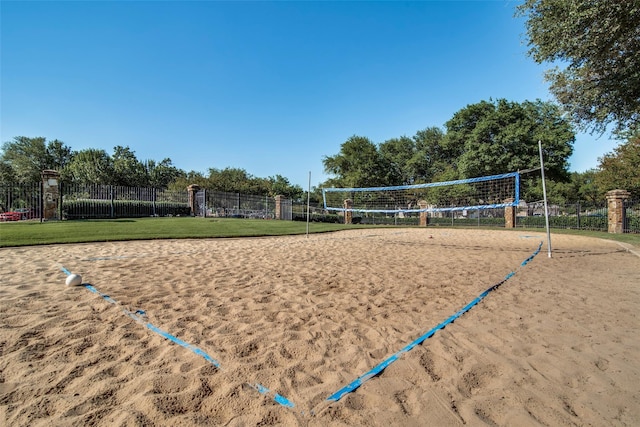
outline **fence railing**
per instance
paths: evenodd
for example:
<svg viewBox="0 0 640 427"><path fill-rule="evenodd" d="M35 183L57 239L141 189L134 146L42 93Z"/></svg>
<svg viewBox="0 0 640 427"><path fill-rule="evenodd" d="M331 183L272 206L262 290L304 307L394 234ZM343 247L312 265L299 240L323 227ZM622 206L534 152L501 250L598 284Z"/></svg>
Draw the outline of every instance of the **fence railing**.
<svg viewBox="0 0 640 427"><path fill-rule="evenodd" d="M267 219L275 219L275 200L273 197L265 196L247 195L238 193L220 192L203 189L198 192L196 196L198 201L199 212L199 216Z"/></svg>
<svg viewBox="0 0 640 427"><path fill-rule="evenodd" d="M62 184L60 189L62 200L60 208L62 219L88 219L111 218L131 218L153 216L169 216L190 215L187 192L179 192L150 188L127 187L106 185L66 185Z"/></svg>
<svg viewBox="0 0 640 427"><path fill-rule="evenodd" d="M100 185L61 184L57 219L131 218L153 216L187 216L192 213L187 191L171 191L153 188ZM199 215L204 216L273 219L275 215L276 202L273 197L204 190L197 192ZM43 218L43 189L41 183L23 184L0 183L0 220L19 220ZM608 231L608 210L604 202L600 205L581 203L559 205L551 203L548 208L550 228ZM429 226L504 226L504 209L472 209L464 211L428 213ZM417 214L354 214L353 221L357 223L395 225L419 225L419 218ZM544 206L542 202L534 202L516 209L516 227L529 228L545 228ZM628 199L624 201L624 233L640 233L640 199ZM285 207L286 211L282 218L305 221L307 217L307 204L286 201ZM340 214L325 212L321 206L311 206L309 210L310 221L343 222L344 218Z"/></svg>
<svg viewBox="0 0 640 427"><path fill-rule="evenodd" d="M19 214L15 219L27 219L40 218L42 215L42 183L18 184L0 184L0 213L15 212Z"/></svg>

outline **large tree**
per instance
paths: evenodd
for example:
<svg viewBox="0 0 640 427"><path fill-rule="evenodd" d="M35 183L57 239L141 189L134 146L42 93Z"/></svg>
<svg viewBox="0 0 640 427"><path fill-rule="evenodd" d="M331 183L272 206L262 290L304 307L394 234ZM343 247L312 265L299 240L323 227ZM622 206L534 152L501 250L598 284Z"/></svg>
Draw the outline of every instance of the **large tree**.
<svg viewBox="0 0 640 427"><path fill-rule="evenodd" d="M144 186L148 186L147 172L143 163L138 160L134 152L128 146L124 147L118 145L114 147L114 151L111 157L113 172L112 178L109 184L133 187Z"/></svg>
<svg viewBox="0 0 640 427"><path fill-rule="evenodd" d="M83 184L111 184L113 181L113 163L111 158L105 150L99 149L86 149L75 153L72 160L68 166L68 170L74 183Z"/></svg>
<svg viewBox="0 0 640 427"><path fill-rule="evenodd" d="M575 135L569 122L563 118L559 108L554 104L538 100L534 102L528 101L520 103L500 99L493 102L482 101L476 104L469 105L454 114L453 118L446 123L447 132L444 143L451 156L450 160L456 165L463 179L529 169L539 165L538 140L542 141L546 171L550 179L561 180L568 180L568 158L572 154Z"/></svg>
<svg viewBox="0 0 640 427"><path fill-rule="evenodd" d="M146 186L164 189L168 188L169 184L181 177L186 177L186 173L173 165L171 158L165 158L159 163L153 160L148 160L143 163L146 174Z"/></svg>
<svg viewBox="0 0 640 427"><path fill-rule="evenodd" d="M327 184L331 186L342 187L371 187L387 185L388 173L383 167L383 162L377 147L373 142L366 137L356 136L354 135L342 144L340 152L333 156L325 156L323 159L323 165L326 173L336 176L335 178L328 180Z"/></svg>
<svg viewBox="0 0 640 427"><path fill-rule="evenodd" d="M38 182L41 178L41 171L45 169L52 169L62 172L70 161L72 156L71 149L58 139L47 142L45 137L36 137L32 138L23 136L17 136L11 141L5 142L2 146L2 152L0 155L0 177L2 181L27 182Z"/></svg>
<svg viewBox="0 0 640 427"><path fill-rule="evenodd" d="M634 198L640 198L640 133L632 137L627 142L616 147L612 153L605 154L599 161L599 172L596 177L596 182L601 190L606 191L614 189L622 189L630 191Z"/></svg>
<svg viewBox="0 0 640 427"><path fill-rule="evenodd" d="M556 67L546 72L546 77L551 84L551 91L580 128L603 132L608 124L613 124L617 131L637 129L640 123L640 2L636 0L527 0L518 9L517 14L527 18L526 27L531 56L539 63L561 63L563 67Z"/></svg>
<svg viewBox="0 0 640 427"><path fill-rule="evenodd" d="M405 136L388 140L378 146L381 159L381 165L386 176L385 180L388 185L408 185L433 181L434 177L445 170L448 159L442 143L445 134L440 128L431 127L417 132L412 138Z"/></svg>

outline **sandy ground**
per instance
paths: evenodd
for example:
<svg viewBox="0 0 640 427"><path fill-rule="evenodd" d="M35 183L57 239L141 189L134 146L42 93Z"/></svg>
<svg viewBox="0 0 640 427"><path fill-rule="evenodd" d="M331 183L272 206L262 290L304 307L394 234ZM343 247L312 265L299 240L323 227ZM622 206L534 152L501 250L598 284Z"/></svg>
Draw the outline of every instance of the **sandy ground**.
<svg viewBox="0 0 640 427"><path fill-rule="evenodd" d="M126 242L1 249L0 263L0 424L14 426L65 425L301 425L566 426L640 425L640 257L613 241L553 234L553 258L547 258L546 243L530 263L520 266L546 238L544 234L526 231L501 231L424 229L372 229L296 237ZM331 403L327 398L444 320L512 272L516 273L459 319L408 352L356 390ZM65 286L63 267L83 276L83 282L96 288Z"/></svg>

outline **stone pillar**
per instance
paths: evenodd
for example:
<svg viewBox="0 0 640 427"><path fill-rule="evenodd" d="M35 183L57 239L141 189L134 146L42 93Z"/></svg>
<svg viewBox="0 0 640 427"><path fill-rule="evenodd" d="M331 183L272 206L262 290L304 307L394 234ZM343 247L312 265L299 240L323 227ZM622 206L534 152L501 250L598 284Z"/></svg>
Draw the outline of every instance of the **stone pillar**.
<svg viewBox="0 0 640 427"><path fill-rule="evenodd" d="M196 194L200 189L200 185L192 184L187 187L188 195L188 201L190 209L190 216L196 216L199 212L199 208L197 203Z"/></svg>
<svg viewBox="0 0 640 427"><path fill-rule="evenodd" d="M630 194L628 191L620 189L616 189L607 192L606 195L608 207L608 233L624 233L625 214L624 201L625 199L629 198Z"/></svg>
<svg viewBox="0 0 640 427"><path fill-rule="evenodd" d="M283 199L284 201L284 196L280 195L276 195L275 198L275 219L278 220L282 220L283 213L281 207Z"/></svg>
<svg viewBox="0 0 640 427"><path fill-rule="evenodd" d="M504 211L505 221L505 228L515 228L516 224L516 207L514 206L507 206ZM510 198L505 200L504 203L513 203L514 199Z"/></svg>
<svg viewBox="0 0 640 427"><path fill-rule="evenodd" d="M54 170L43 170L41 173L43 188L42 196L43 200L42 208L43 206L42 218L46 220L53 219L58 219L58 205L60 201L59 180L60 174Z"/></svg>
<svg viewBox="0 0 640 427"><path fill-rule="evenodd" d="M424 227L428 226L428 219L427 212L423 210L427 208L428 204L425 200L421 200L417 202L419 206L422 211L420 211L419 224L419 226Z"/></svg>
<svg viewBox="0 0 640 427"><path fill-rule="evenodd" d="M345 208L344 215L344 223L347 224L352 224L353 212L349 209L351 209L353 205L353 201L351 199L348 199L344 200L344 210Z"/></svg>

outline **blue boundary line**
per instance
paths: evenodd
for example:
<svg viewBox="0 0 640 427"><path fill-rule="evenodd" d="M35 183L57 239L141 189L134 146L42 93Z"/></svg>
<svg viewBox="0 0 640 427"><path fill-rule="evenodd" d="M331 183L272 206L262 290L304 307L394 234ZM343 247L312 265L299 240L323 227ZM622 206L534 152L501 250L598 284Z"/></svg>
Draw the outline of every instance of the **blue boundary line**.
<svg viewBox="0 0 640 427"><path fill-rule="evenodd" d="M504 279L490 287L453 315L404 347L399 351L386 359L367 372L329 396L326 400L332 402L338 401L345 395L354 391L370 379L380 374L390 365L397 360L404 354L434 335L439 330L443 329L477 304L492 291L496 289L516 274L517 270L509 273ZM526 259L519 266L523 267L528 263L540 252L542 245L541 241L538 248Z"/></svg>
<svg viewBox="0 0 640 427"><path fill-rule="evenodd" d="M91 292L98 295L111 304L120 306L125 314L151 331L170 341L187 349L200 356L220 370L223 370L219 362L201 349L184 341L169 333L155 326L143 318L147 314L142 310L138 310L132 312L123 307L115 300L108 295L101 292L90 283L81 285ZM253 384L248 383L251 387L255 389L261 394L271 397L274 401L282 406L289 408L294 408L295 404L285 397L268 389L262 385L257 383ZM73 274L63 266L60 266L61 270L68 276Z"/></svg>

